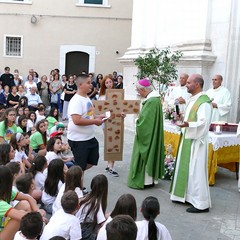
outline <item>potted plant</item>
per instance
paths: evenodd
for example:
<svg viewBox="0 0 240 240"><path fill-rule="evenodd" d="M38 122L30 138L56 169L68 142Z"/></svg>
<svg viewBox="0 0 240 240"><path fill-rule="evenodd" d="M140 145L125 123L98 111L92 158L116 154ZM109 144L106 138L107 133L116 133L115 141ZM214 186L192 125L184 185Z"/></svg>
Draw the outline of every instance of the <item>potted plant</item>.
<svg viewBox="0 0 240 240"><path fill-rule="evenodd" d="M138 68L138 72L136 76L138 79L147 78L151 81L153 86L158 89L160 94L163 96L164 92L172 81L177 79L177 71L176 66L182 56L183 55L181 51L176 51L172 52L169 47L161 50L155 47L151 49L150 48L149 52L135 59L135 63Z"/></svg>

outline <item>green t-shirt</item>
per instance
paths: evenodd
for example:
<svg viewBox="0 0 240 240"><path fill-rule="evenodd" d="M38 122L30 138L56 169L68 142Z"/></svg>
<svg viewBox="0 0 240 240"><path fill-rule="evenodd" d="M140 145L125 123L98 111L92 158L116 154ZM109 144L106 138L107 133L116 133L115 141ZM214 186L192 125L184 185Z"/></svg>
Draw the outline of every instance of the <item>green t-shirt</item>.
<svg viewBox="0 0 240 240"><path fill-rule="evenodd" d="M54 117L49 116L48 118L47 116L48 126L48 130L50 131L53 126L54 126L57 121Z"/></svg>
<svg viewBox="0 0 240 240"><path fill-rule="evenodd" d="M31 135L30 138L30 146L34 149L32 150L36 150L40 148L38 147L43 144L44 144L43 138L41 133L37 131Z"/></svg>
<svg viewBox="0 0 240 240"><path fill-rule="evenodd" d="M9 221L10 219L11 218L7 217L8 212L12 209L12 206L8 203L6 201L0 200L0 232L2 231ZM13 191L12 190L11 201L15 200L16 196L17 196L17 192Z"/></svg>
<svg viewBox="0 0 240 240"><path fill-rule="evenodd" d="M18 126L17 129L17 133L23 133L23 132L22 128Z"/></svg>
<svg viewBox="0 0 240 240"><path fill-rule="evenodd" d="M4 138L2 139L4 139L6 143L9 143L12 135L15 133L17 133L17 127L14 123L11 127L7 127L7 129L5 129L4 121L1 121L0 124L0 136Z"/></svg>

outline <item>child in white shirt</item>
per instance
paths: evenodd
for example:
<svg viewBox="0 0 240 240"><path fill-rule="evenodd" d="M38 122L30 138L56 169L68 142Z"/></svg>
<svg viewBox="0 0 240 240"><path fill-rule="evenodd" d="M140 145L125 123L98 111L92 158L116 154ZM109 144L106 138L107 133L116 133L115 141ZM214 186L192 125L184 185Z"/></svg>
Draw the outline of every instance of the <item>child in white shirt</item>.
<svg viewBox="0 0 240 240"><path fill-rule="evenodd" d="M49 239L55 236L61 236L65 238L67 240L69 239L74 240L78 240L82 238L81 231L81 227L79 219L75 216L74 215L79 208L79 202L77 194L74 191L70 190L66 192L65 192L61 200L61 204L63 209L59 209L51 218L49 222L44 229L41 237L40 240L44 240Z"/></svg>
<svg viewBox="0 0 240 240"><path fill-rule="evenodd" d="M137 227L138 229L137 236L136 240L146 240L150 239L165 240L172 240L172 239L169 232L166 227L162 224L158 222L154 221L154 220L160 213L160 206L158 201L157 198L151 196L146 198L145 199L142 204L141 211L145 220L139 221L136 222Z"/></svg>
<svg viewBox="0 0 240 240"><path fill-rule="evenodd" d="M42 203L44 204L44 208L50 215L52 212L52 206L60 189L64 182L64 164L62 160L60 159L55 159L51 161L48 167L47 176L44 186L44 189L42 193Z"/></svg>
<svg viewBox="0 0 240 240"><path fill-rule="evenodd" d="M21 219L20 226L20 231L18 231L15 235L14 240L36 240L39 235L41 234L43 225L43 222L41 214L38 212L29 212Z"/></svg>
<svg viewBox="0 0 240 240"><path fill-rule="evenodd" d="M45 181L46 179L46 175L43 174L43 171L48 168L46 167L48 166L47 161L45 157L46 156L37 156L33 159L31 168L29 170L33 175L35 182L35 186L37 190L43 190Z"/></svg>
<svg viewBox="0 0 240 240"><path fill-rule="evenodd" d="M137 210L136 201L133 195L129 194L122 194L117 201L115 206L113 210L110 215L104 223L104 224L100 229L96 240L105 240L107 239L106 230L106 225L110 222L111 222L114 217L120 215L129 215L135 222L137 215Z"/></svg>
<svg viewBox="0 0 240 240"><path fill-rule="evenodd" d="M68 169L65 180L65 182L62 186L59 191L56 199L54 203L53 202L52 213L53 214L60 209L62 209L61 203L61 199L65 191L72 190L76 192L78 196L79 199L83 197L83 191L82 193L83 183L82 185L83 172L79 165L75 165Z"/></svg>

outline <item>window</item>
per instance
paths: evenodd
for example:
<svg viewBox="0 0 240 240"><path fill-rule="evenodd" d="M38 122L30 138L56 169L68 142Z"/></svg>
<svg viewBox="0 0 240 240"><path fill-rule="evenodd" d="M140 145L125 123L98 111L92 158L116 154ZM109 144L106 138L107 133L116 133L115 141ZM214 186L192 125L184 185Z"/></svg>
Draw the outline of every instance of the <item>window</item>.
<svg viewBox="0 0 240 240"><path fill-rule="evenodd" d="M84 3L87 4L103 4L103 0L84 0Z"/></svg>
<svg viewBox="0 0 240 240"><path fill-rule="evenodd" d="M111 6L109 5L108 4L108 0L78 0L78 3L76 4L77 6L92 7L105 7L109 8Z"/></svg>
<svg viewBox="0 0 240 240"><path fill-rule="evenodd" d="M13 36L5 35L5 39L4 44L5 44L4 49L5 52L4 53L5 56L22 57L22 36Z"/></svg>
<svg viewBox="0 0 240 240"><path fill-rule="evenodd" d="M15 4L29 4L27 5L32 4L32 0L0 0L0 3L4 3Z"/></svg>

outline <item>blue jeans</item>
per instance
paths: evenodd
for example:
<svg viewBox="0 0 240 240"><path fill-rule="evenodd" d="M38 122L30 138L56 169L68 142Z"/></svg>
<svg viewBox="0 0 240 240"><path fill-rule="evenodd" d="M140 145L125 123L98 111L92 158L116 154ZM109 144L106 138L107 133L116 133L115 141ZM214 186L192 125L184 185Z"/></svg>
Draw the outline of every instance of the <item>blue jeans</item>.
<svg viewBox="0 0 240 240"><path fill-rule="evenodd" d="M51 108L54 107L56 107L59 111L61 114L63 111L63 109L61 101L61 94L59 93L57 94L58 100L58 102L57 103L53 102L51 102Z"/></svg>

